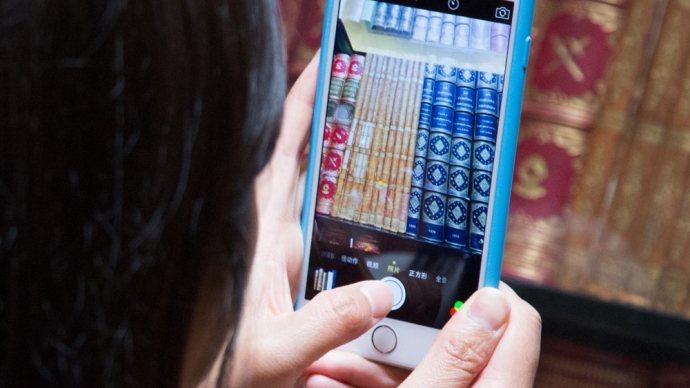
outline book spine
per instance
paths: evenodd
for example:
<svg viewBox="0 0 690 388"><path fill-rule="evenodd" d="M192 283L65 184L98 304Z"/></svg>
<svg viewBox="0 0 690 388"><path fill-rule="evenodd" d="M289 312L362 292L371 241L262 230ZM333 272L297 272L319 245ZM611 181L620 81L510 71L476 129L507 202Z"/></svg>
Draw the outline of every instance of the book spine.
<svg viewBox="0 0 690 388"><path fill-rule="evenodd" d="M332 68L331 80L329 90L326 115L327 119L333 119L337 105L342 96L344 86L347 78L350 65L351 56L344 53L339 53L334 56Z"/></svg>
<svg viewBox="0 0 690 388"><path fill-rule="evenodd" d="M391 4L388 4L387 10L384 21L384 26L383 26L385 30L394 32L398 30L399 28L402 14L403 6Z"/></svg>
<svg viewBox="0 0 690 388"><path fill-rule="evenodd" d="M452 46L454 42L455 32L455 15L447 14L443 15L441 31L440 44Z"/></svg>
<svg viewBox="0 0 690 388"><path fill-rule="evenodd" d="M483 50L491 50L491 32L492 22L476 19L471 19L470 26L471 33L469 41L469 47L474 49Z"/></svg>
<svg viewBox="0 0 690 388"><path fill-rule="evenodd" d="M469 212L472 141L474 126L474 117L476 101L476 93L477 71L469 69L459 69L456 85L456 93L454 107L454 119L449 164L450 164L448 190L448 207L445 230L445 242L453 246L466 250L468 245L468 218Z"/></svg>
<svg viewBox="0 0 690 388"><path fill-rule="evenodd" d="M351 57L351 61L348 68L347 77L342 88L342 94L334 111L334 120L338 123L348 127L351 125L354 115L354 111L358 93L361 82L364 67L364 63L365 56L356 54Z"/></svg>
<svg viewBox="0 0 690 388"><path fill-rule="evenodd" d="M329 271L327 274L326 280L325 283L325 290L329 290L333 288L333 282L334 278L333 277L334 271Z"/></svg>
<svg viewBox="0 0 690 388"><path fill-rule="evenodd" d="M378 2L375 10L374 17L372 23L372 27L371 27L373 31L381 30L385 30L386 22L388 11L389 4L384 2Z"/></svg>
<svg viewBox="0 0 690 388"><path fill-rule="evenodd" d="M427 10L417 10L414 23L413 30L412 39L420 41L426 41L427 33L429 28L430 16L430 12Z"/></svg>
<svg viewBox="0 0 690 388"><path fill-rule="evenodd" d="M319 271L321 270L317 269L316 268L314 275L313 290L314 290L318 291L318 287Z"/></svg>
<svg viewBox="0 0 690 388"><path fill-rule="evenodd" d="M499 74L486 72L478 72L477 81L475 117L471 163L472 171L470 193L470 228L468 249L473 252L480 253L483 248L489 197L497 136L498 118L498 94Z"/></svg>
<svg viewBox="0 0 690 388"><path fill-rule="evenodd" d="M571 200L571 215L568 220L567 231L563 259L557 275L557 285L568 290L581 290L590 277L592 255L591 248L597 241L593 241L598 229L595 219L605 208L605 197L607 188L613 176L621 144L625 144L633 128L629 121L629 112L639 96L640 85L644 82L644 73L649 64L647 48L654 44L657 35L653 33L658 27L662 1L634 0L631 5L607 74L607 90L602 109L596 121L589 144L589 149L585 157L581 176L574 188L574 194Z"/></svg>
<svg viewBox="0 0 690 388"><path fill-rule="evenodd" d="M318 214L330 215L333 207L333 200L335 195L337 182L342 161L343 152L341 151L330 149L325 149L322 159L319 183L319 193L317 198L316 211Z"/></svg>
<svg viewBox="0 0 690 388"><path fill-rule="evenodd" d="M322 291L323 289L323 281L324 275L325 273L323 269L319 269L319 271L317 283L317 291Z"/></svg>
<svg viewBox="0 0 690 388"><path fill-rule="evenodd" d="M453 127L456 86L458 74L458 69L451 66L438 65L436 71L432 109L432 113L424 178L422 203L419 232L419 237L425 239L440 243L445 242L445 228L450 156L450 152Z"/></svg>
<svg viewBox="0 0 690 388"><path fill-rule="evenodd" d="M509 39L510 33L510 25L499 23L492 23L491 28L490 49L491 51L500 52L506 53L508 48Z"/></svg>
<svg viewBox="0 0 690 388"><path fill-rule="evenodd" d="M441 36L442 30L443 18L443 14L436 12L430 12L429 19L429 23L426 36L426 41L434 43L440 43Z"/></svg>
<svg viewBox="0 0 690 388"><path fill-rule="evenodd" d="M466 17L456 16L455 21L455 33L453 45L457 47L469 47L470 35L470 19Z"/></svg>
<svg viewBox="0 0 690 388"><path fill-rule="evenodd" d="M408 216L406 228L406 233L412 236L417 236L418 234L422 197L422 189L424 185L424 176L426 168L426 156L428 148L429 130L431 128L432 114L432 106L434 99L434 94L436 79L437 65L428 62L425 66L423 85L421 97L421 105L419 117L419 128L416 139L416 143L412 168L411 173L411 195L409 203Z"/></svg>
<svg viewBox="0 0 690 388"><path fill-rule="evenodd" d="M424 190L422 198L419 237L423 239L435 242L443 242L445 237L445 226L447 199L447 195L437 191Z"/></svg>
<svg viewBox="0 0 690 388"><path fill-rule="evenodd" d="M682 197L677 212L677 216L673 223L673 227L670 233L670 241L666 253L666 257L658 283L655 298L654 307L667 312L674 313L690 318L690 275L690 260L686 260L690 254L690 223L686 220L690 219L690 171L685 177L685 184Z"/></svg>

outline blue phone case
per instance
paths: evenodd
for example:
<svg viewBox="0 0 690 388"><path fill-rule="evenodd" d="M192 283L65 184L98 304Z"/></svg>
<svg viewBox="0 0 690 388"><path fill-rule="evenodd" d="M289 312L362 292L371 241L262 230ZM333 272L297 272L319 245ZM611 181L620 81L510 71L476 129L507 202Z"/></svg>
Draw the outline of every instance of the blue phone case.
<svg viewBox="0 0 690 388"><path fill-rule="evenodd" d="M518 22L515 26L515 36L511 66L509 88L510 92L507 97L502 136L495 183L496 188L493 200L493 210L491 217L490 239L487 248L487 263L484 286L493 287L498 287L500 280L502 260L505 238L515 159L526 72L529 56L531 41L530 35L534 10L534 0L521 0L517 15Z"/></svg>
<svg viewBox="0 0 690 388"><path fill-rule="evenodd" d="M491 215L490 239L485 247L487 258L483 287L498 287L500 279L502 260L515 158L526 71L531 41L530 35L534 10L534 0L521 0L517 12L517 23L513 25L515 37L508 84L510 92L506 99L501 144L497 151L499 156L496 166L497 172L493 197L493 209ZM330 70L322 65L328 62L328 50L321 50L319 74L310 142L309 164L305 187L312 188L317 177L311 174L315 163L320 162L317 158L319 139L320 113L323 108L323 101L317 97L322 95L330 76ZM327 0L321 47L328 47L329 32L335 20L329 17L333 12L335 0ZM313 190L307 189L305 193L302 221L305 247L307 245L309 218L309 208L312 201Z"/></svg>

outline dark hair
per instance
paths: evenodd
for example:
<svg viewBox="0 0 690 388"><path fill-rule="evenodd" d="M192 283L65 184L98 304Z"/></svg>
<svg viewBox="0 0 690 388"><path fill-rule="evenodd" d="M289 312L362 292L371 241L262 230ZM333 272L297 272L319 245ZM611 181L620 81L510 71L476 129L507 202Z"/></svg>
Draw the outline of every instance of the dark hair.
<svg viewBox="0 0 690 388"><path fill-rule="evenodd" d="M11 0L0 3L0 386L66 386L177 385L192 310L203 273L212 273L210 283L225 291L222 315L236 321L254 240L252 180L272 153L278 130L286 84L277 8L273 0Z"/></svg>

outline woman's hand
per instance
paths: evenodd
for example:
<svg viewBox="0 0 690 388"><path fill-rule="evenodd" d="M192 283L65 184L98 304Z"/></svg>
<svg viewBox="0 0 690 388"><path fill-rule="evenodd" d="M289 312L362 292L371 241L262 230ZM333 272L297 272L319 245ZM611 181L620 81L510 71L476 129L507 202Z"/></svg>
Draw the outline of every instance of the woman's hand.
<svg viewBox="0 0 690 388"><path fill-rule="evenodd" d="M541 319L535 309L517 296L507 285L501 284L500 291L493 289L483 289L474 294L443 328L426 357L403 383L404 376L399 369L379 364L355 355L341 351L330 352L307 369L303 376L307 388L320 387L392 387L400 385L406 387L476 387L497 387L525 388L533 386L540 351Z"/></svg>
<svg viewBox="0 0 690 388"><path fill-rule="evenodd" d="M305 70L292 89L286 100L282 127L273 156L256 181L256 196L258 219L258 229L256 251L245 294L243 313L236 338L233 371L231 377L232 386L281 387L292 387L305 369L329 351L360 336L388 313L392 304L391 290L381 281L366 281L321 293L302 309L293 312L293 306L299 283L303 245L300 218L304 185L300 178L300 163L307 144L313 111L319 60L317 56Z"/></svg>
<svg viewBox="0 0 690 388"><path fill-rule="evenodd" d="M504 284L500 290L485 289L475 293L443 329L424 360L414 372L379 364L355 355L333 349L358 337L389 313L392 302L391 291L380 281L367 281L319 293L308 305L297 311L292 311L299 283L303 248L300 218L304 185L300 177L300 164L308 139L314 105L318 65L317 56L305 70L286 99L283 126L271 160L256 182L256 196L258 215L258 235L254 262L247 286L242 317L236 339L231 378L232 386L292 387L300 376L307 387L387 387L401 385L412 387L527 387L532 385L538 361L541 323L537 312Z"/></svg>

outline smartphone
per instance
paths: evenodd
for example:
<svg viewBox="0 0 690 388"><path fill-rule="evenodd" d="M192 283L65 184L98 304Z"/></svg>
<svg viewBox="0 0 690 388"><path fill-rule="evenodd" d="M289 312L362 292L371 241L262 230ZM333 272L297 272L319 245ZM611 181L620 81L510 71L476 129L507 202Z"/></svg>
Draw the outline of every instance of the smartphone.
<svg viewBox="0 0 690 388"><path fill-rule="evenodd" d="M466 300L480 287L498 287L528 53L534 0L328 0L326 7L320 67L302 222L305 251L297 308L305 305L320 292L364 280L381 279L389 285L395 297L392 312L377 325L344 348L371 359L400 367L413 368L419 363L441 329Z"/></svg>

